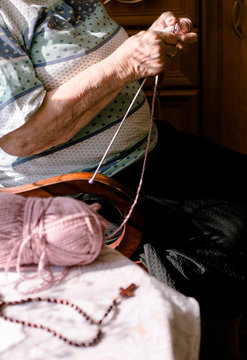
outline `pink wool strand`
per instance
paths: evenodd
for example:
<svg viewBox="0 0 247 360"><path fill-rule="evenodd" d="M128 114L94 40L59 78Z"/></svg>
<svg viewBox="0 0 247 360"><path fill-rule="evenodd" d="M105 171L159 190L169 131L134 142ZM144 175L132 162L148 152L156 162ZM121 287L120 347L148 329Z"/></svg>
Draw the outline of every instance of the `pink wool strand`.
<svg viewBox="0 0 247 360"><path fill-rule="evenodd" d="M31 292L43 290L61 281L68 272L68 267L76 265L84 265L93 261L99 254L104 243L105 231L108 227L108 223L98 212L100 205L96 203L89 205L81 201L66 197L44 198L30 197L26 198L21 196L7 193L0 193L0 268L4 268L7 275L11 267L15 268L20 277L17 286L23 280L39 278L42 280L41 286ZM50 265L61 266L66 267L59 275L55 276ZM25 271L29 269L37 269L36 274L28 276Z"/></svg>

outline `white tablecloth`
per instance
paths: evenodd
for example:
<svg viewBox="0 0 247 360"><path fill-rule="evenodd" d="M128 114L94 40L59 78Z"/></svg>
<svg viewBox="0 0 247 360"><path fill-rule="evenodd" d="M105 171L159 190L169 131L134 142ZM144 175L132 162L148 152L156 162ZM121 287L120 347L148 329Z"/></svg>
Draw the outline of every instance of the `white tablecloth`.
<svg viewBox="0 0 247 360"><path fill-rule="evenodd" d="M120 305L118 313L103 327L104 335L100 342L92 348L77 348L66 344L43 330L30 328L17 324L10 323L0 318L0 360L53 360L57 359L80 360L170 360L174 359L181 360L185 359L190 360L198 359L200 338L200 319L199 306L195 299L186 297L161 283L147 274L144 270L116 251L105 246L99 257L91 264L86 266L73 268L62 283L32 296L51 297L58 297L72 302L78 305L96 319L100 319L111 302L118 295L120 287L126 287L134 282L138 286L133 297L124 299ZM82 341L86 340L95 334L95 328L84 321L78 313L65 306L43 303L31 303L6 308L5 313L25 320L43 324L52 328L73 340ZM6 284L5 272L0 271L0 294L6 300L16 300L26 297L21 295L11 286ZM13 282L17 278L14 271L9 274L9 282ZM31 285L31 280L25 283L26 288Z"/></svg>

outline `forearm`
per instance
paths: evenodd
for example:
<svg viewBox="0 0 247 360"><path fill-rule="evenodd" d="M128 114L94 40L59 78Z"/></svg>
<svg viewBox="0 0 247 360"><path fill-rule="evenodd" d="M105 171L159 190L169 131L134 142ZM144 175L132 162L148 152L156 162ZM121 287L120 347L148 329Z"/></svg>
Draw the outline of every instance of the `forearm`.
<svg viewBox="0 0 247 360"><path fill-rule="evenodd" d="M145 77L154 76L162 72L166 66L177 53L178 40L179 45L196 41L196 34L175 34L166 25L167 19L171 17L171 13L164 13L147 31L143 31L129 38L107 58L83 71L56 89L47 93L42 105L29 119L23 126L6 135L0 139L0 147L9 154L20 156L26 156L38 153L64 142L73 137L78 131L84 127L128 84L134 81Z"/></svg>
<svg viewBox="0 0 247 360"><path fill-rule="evenodd" d="M80 73L58 88L47 93L42 105L30 118L24 125L6 135L0 139L0 146L8 153L19 156L27 156L38 153L68 140L91 121L113 98L129 83L134 80L132 73L127 67L123 67L121 62L116 60L113 55L99 63L94 65Z"/></svg>

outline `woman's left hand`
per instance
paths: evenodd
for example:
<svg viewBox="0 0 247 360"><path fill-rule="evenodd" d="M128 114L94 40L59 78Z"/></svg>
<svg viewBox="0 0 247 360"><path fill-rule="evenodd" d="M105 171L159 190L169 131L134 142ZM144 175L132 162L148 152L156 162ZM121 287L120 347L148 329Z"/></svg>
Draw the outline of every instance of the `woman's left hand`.
<svg viewBox="0 0 247 360"><path fill-rule="evenodd" d="M191 44L195 43L197 40L197 34L193 32L190 32L192 25L189 19L178 19L170 12L165 12L154 22L148 30L140 32L126 40L112 55L113 62L118 63L120 71L124 74L128 73L128 75L133 76L133 80L137 80L145 77L154 76L163 72L167 66L176 55L180 54Z"/></svg>

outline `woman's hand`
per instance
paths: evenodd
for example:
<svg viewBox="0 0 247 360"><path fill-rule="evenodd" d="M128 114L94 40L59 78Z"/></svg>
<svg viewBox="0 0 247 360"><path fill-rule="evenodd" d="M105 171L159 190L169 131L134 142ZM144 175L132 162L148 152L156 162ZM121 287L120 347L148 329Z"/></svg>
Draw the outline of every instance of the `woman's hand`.
<svg viewBox="0 0 247 360"><path fill-rule="evenodd" d="M189 45L194 43L197 41L197 37L196 33L190 32L192 25L189 19L176 19L171 12L165 12L157 19L147 31L142 31L131 37L114 52L113 56L119 63L125 72L131 71L135 81L136 80L142 78L156 75L164 71L166 67L175 56L182 53Z"/></svg>
<svg viewBox="0 0 247 360"><path fill-rule="evenodd" d="M142 78L156 75L162 72L168 63L189 44L196 41L196 34L187 32L190 30L186 27L186 21L178 21L172 13L168 12L161 15L147 31L143 31L129 38L112 54L101 61L85 69L57 88L48 92L41 106L28 120L25 124L2 137L0 141L0 145L7 153L18 156L27 156L39 153L71 139L78 131L84 127L101 111L110 103L124 87L133 81Z"/></svg>

